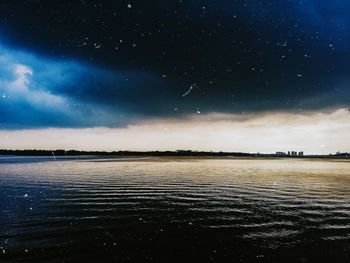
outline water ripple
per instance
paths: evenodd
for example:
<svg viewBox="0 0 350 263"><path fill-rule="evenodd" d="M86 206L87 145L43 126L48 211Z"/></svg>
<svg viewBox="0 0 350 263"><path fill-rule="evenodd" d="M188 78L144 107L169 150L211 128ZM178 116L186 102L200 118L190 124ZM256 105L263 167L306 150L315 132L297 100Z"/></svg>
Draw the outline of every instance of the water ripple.
<svg viewBox="0 0 350 263"><path fill-rule="evenodd" d="M24 162L2 163L0 169L1 215L0 246L8 260L15 260L18 255L23 258L23 249L33 252L33 259L45 259L46 250L52 259L60 261L62 253L67 253L73 257L83 248L95 248L102 254L111 251L122 258L121 254L131 255L136 252L130 248L136 246L141 254L146 252L181 248L186 251L197 244L202 255L223 248L227 255L232 255L230 248L234 247L244 253L244 248L250 249L246 256L255 251L255 261L271 251L291 249L297 262L304 257L305 251L300 247L315 244L323 246L319 255L328 250L346 260L350 247L350 162L291 160L192 160L178 162L170 161L106 161L102 162L71 160L51 162L30 162L28 158ZM274 252L270 257L279 256Z"/></svg>

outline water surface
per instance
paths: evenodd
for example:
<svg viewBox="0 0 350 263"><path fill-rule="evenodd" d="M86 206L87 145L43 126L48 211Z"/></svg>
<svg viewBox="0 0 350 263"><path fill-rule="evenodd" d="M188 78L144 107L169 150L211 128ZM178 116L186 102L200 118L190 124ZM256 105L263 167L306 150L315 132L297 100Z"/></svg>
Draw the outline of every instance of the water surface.
<svg viewBox="0 0 350 263"><path fill-rule="evenodd" d="M293 159L213 159L146 158L133 160L85 160L41 158L0 159L0 260L19 262L37 261L64 262L86 261L175 262L190 260L198 262L219 261L234 262L350 262L350 162L344 161Z"/></svg>

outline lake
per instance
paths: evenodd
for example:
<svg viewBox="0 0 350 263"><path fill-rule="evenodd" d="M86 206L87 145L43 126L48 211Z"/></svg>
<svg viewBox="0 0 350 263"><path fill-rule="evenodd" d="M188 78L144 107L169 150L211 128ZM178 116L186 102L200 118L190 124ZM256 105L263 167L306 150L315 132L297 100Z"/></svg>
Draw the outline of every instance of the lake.
<svg viewBox="0 0 350 263"><path fill-rule="evenodd" d="M179 262L184 261L205 262L350 262L350 162L337 160L279 159L224 159L182 158L88 159L31 157L0 157L0 262L74 262L78 261L103 262Z"/></svg>

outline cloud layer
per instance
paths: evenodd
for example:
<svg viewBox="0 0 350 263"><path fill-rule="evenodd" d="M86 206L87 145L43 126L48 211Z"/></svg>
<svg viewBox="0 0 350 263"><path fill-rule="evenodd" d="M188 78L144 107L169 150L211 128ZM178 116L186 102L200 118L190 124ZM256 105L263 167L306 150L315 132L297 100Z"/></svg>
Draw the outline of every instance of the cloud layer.
<svg viewBox="0 0 350 263"><path fill-rule="evenodd" d="M116 127L125 125L147 114L157 114L158 105L156 100L162 95L162 83L156 80L149 74L143 72L129 71L112 71L95 67L91 65L65 60L56 60L33 55L27 52L10 49L0 46L0 128L10 128L14 129L48 127L89 127L99 126ZM154 99L147 99L149 92L153 93Z"/></svg>
<svg viewBox="0 0 350 263"><path fill-rule="evenodd" d="M129 70L120 71L100 68L85 63L69 60L56 60L0 46L0 109L1 113L0 124L1 129L14 129L52 127L118 127L128 125L144 119L161 118L184 118L189 115L208 114L212 112L233 113L257 112L268 109L287 111L298 111L308 104L308 108L339 107L345 104L349 98L349 90L345 83L332 90L320 92L310 97L300 97L294 105L280 106L279 97L271 97L269 103L264 107L251 98L237 99L233 96L228 99L229 105L225 104L223 100L221 102L214 96L201 97L196 91L197 87L194 83L185 89L174 90L165 76L158 78L151 73ZM192 90L187 96L183 96L188 90ZM268 104L274 104L270 108Z"/></svg>
<svg viewBox="0 0 350 263"><path fill-rule="evenodd" d="M278 112L323 111L328 108L345 108L350 106L350 52L348 45L350 38L350 10L348 1L343 0L329 1L306 0L302 1L222 1L148 1L134 0L132 2L101 0L97 4L92 1L6 1L0 5L0 16L3 22L0 27L0 129L13 129L59 127L122 127L145 120L156 119L186 118L193 115L214 113L239 114L266 112Z"/></svg>

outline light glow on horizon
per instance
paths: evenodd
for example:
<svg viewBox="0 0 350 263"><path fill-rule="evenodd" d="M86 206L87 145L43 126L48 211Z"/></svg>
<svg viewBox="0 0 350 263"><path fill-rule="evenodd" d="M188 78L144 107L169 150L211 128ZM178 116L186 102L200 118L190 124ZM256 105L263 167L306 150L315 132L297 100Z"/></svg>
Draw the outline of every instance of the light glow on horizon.
<svg viewBox="0 0 350 263"><path fill-rule="evenodd" d="M326 112L278 113L263 113L246 115L222 114L195 115L180 119L157 119L144 121L122 128L78 128L74 129L56 128L20 130L0 130L0 148L7 149L61 149L114 151L123 150L149 151L156 150L164 151L182 149L186 150L271 153L290 150L303 151L308 154L326 154L338 151L349 151L350 147L349 133L350 127L350 113L348 109L343 108Z"/></svg>

